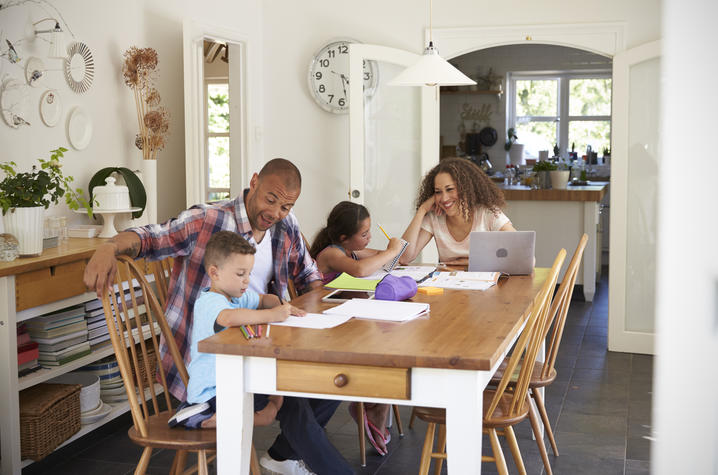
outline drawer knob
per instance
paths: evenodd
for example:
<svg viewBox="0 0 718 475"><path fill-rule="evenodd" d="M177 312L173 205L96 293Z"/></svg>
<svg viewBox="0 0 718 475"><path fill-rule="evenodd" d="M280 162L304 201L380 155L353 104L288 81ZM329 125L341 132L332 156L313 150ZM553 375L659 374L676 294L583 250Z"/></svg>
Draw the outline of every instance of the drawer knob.
<svg viewBox="0 0 718 475"><path fill-rule="evenodd" d="M343 387L348 383L349 379L345 374L341 373L337 375L336 375L334 379L334 382L335 386L339 387Z"/></svg>

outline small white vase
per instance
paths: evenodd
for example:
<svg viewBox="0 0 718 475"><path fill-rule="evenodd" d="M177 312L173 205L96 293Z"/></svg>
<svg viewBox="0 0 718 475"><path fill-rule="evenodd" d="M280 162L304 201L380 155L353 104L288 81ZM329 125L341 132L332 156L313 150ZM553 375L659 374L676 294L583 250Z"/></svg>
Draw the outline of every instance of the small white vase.
<svg viewBox="0 0 718 475"><path fill-rule="evenodd" d="M4 220L5 232L10 233L18 239L19 245L18 250L20 256L31 256L40 255L43 250L44 207L39 206L37 207L29 207L11 208L4 216Z"/></svg>
<svg viewBox="0 0 718 475"><path fill-rule="evenodd" d="M524 151L524 144L514 143L511 147L509 151L510 164L518 166L524 164L524 157L523 159Z"/></svg>
<svg viewBox="0 0 718 475"><path fill-rule="evenodd" d="M551 185L553 189L567 189L567 185L570 173L570 170L555 170L548 172L550 173Z"/></svg>
<svg viewBox="0 0 718 475"><path fill-rule="evenodd" d="M147 199L144 213L147 217L148 225L157 223L157 160L142 160L142 165L141 169L142 173L142 181L145 188Z"/></svg>

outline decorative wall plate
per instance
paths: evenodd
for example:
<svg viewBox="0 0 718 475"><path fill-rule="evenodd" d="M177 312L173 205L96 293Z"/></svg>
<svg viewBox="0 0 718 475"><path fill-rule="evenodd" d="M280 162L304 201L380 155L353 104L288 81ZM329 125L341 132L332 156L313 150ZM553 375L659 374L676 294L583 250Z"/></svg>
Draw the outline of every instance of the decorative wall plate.
<svg viewBox="0 0 718 475"><path fill-rule="evenodd" d="M37 87L44 83L45 73L45 65L40 59L35 57L32 57L27 60L25 70L25 77L28 84L33 87Z"/></svg>
<svg viewBox="0 0 718 475"><path fill-rule="evenodd" d="M87 91L92 84L94 77L94 60L91 52L88 46L81 42L74 42L68 46L68 54L64 61L64 71L66 80L71 90L77 93L83 93Z"/></svg>
<svg viewBox="0 0 718 475"><path fill-rule="evenodd" d="M5 122L12 128L17 128L22 125L31 125L26 119L28 116L28 88L20 80L13 78L8 78L2 84L0 88L0 111Z"/></svg>
<svg viewBox="0 0 718 475"><path fill-rule="evenodd" d="M90 116L85 110L80 107L75 107L72 111L69 116L67 127L68 128L67 132L69 141L73 148L77 150L82 150L87 147L92 137L92 124Z"/></svg>
<svg viewBox="0 0 718 475"><path fill-rule="evenodd" d="M48 90L41 96L40 103L40 116L44 124L49 127L53 127L57 125L62 115L62 105L59 94L57 90Z"/></svg>

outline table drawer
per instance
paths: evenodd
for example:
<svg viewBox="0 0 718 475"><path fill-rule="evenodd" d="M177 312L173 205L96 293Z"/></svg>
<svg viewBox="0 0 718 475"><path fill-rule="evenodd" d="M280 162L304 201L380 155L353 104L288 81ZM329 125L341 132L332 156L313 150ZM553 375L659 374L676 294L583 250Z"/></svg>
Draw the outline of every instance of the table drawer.
<svg viewBox="0 0 718 475"><path fill-rule="evenodd" d="M308 362L277 360L277 390L317 393L401 399L410 399L410 370L406 368L395 368Z"/></svg>
<svg viewBox="0 0 718 475"><path fill-rule="evenodd" d="M83 275L86 265L86 261L82 260L49 267L28 272L17 275L15 280L16 296L16 312L85 293L87 290L83 282Z"/></svg>

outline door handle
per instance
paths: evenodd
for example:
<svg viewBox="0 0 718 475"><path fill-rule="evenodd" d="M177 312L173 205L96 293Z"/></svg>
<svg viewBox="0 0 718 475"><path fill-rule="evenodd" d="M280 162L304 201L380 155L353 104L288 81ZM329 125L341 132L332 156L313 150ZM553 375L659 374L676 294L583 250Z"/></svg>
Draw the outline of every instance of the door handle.
<svg viewBox="0 0 718 475"><path fill-rule="evenodd" d="M359 190L355 189L351 191L351 197L356 198L360 197L360 193Z"/></svg>

